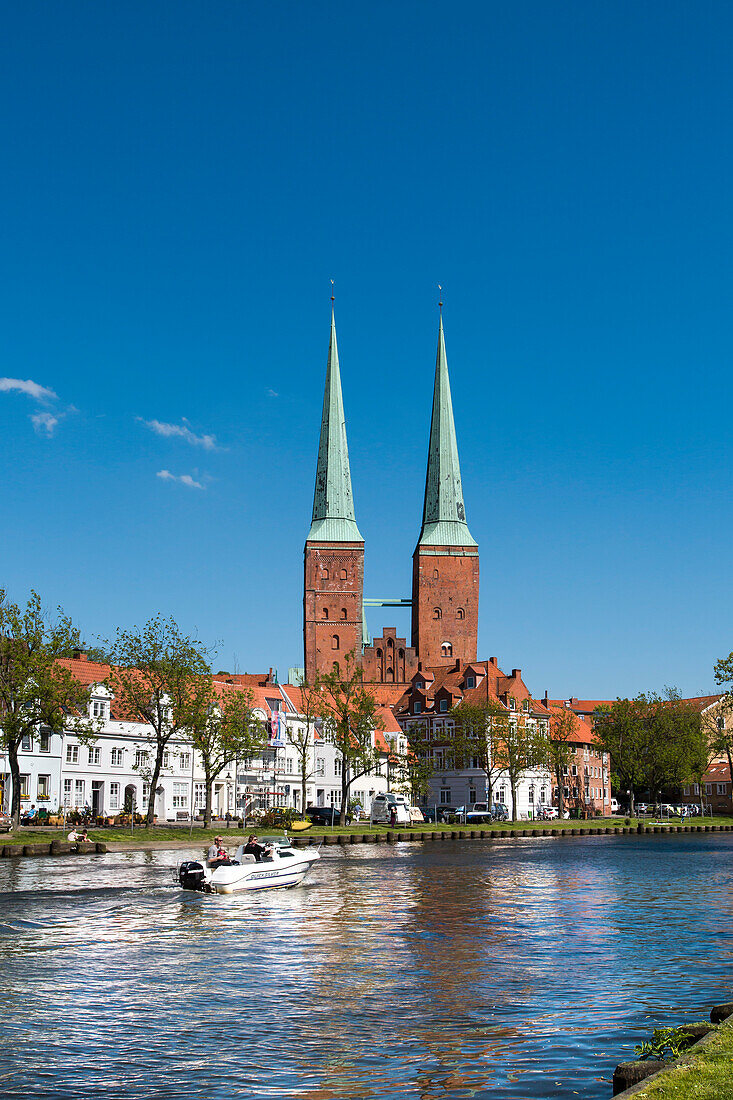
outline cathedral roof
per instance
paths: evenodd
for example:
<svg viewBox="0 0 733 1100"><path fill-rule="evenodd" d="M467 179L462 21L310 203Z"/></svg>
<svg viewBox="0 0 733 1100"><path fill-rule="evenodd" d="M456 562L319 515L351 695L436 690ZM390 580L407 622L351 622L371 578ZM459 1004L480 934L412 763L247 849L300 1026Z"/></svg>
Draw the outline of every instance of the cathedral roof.
<svg viewBox="0 0 733 1100"><path fill-rule="evenodd" d="M306 541L364 542L355 519L338 356L334 315L332 308L331 328L323 408L311 527Z"/></svg>
<svg viewBox="0 0 733 1100"><path fill-rule="evenodd" d="M463 495L442 321L441 314L436 364L422 527L418 546L477 546L467 527Z"/></svg>

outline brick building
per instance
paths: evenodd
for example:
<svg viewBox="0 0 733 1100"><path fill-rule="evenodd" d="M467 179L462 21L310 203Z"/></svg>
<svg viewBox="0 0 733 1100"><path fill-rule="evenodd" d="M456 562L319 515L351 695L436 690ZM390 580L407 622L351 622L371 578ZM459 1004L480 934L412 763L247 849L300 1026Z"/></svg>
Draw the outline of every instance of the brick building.
<svg viewBox="0 0 733 1100"><path fill-rule="evenodd" d="M326 673L349 652L355 652L368 682L387 685L409 683L420 666L454 666L456 659L465 664L477 659L479 576L478 546L467 527L441 313L440 319L421 531L413 557L411 599L366 602L383 606L411 606L411 640L398 636L395 628L385 628L380 638L368 637L364 612L364 541L356 522L352 489L333 308L311 525L304 549L304 669L306 681L312 683L316 675Z"/></svg>

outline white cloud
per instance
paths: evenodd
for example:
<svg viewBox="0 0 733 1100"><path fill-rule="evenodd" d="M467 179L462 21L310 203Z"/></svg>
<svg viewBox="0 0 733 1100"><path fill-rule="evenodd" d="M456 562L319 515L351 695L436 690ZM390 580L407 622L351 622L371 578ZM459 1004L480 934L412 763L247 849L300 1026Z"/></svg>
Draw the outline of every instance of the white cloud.
<svg viewBox="0 0 733 1100"><path fill-rule="evenodd" d="M175 475L168 470L164 469L157 472L156 476L163 480L177 482L191 488L205 490L206 486L200 482L195 480L190 474L179 475Z"/></svg>
<svg viewBox="0 0 733 1100"><path fill-rule="evenodd" d="M279 397L279 393L270 388L266 391L267 396L274 398Z"/></svg>
<svg viewBox="0 0 733 1100"><path fill-rule="evenodd" d="M50 437L53 435L55 428L59 422L59 417L54 415L49 412L41 412L31 415L30 419L37 434L44 434Z"/></svg>
<svg viewBox="0 0 733 1100"><path fill-rule="evenodd" d="M52 401L57 399L57 395L54 391L39 384L29 379L25 380L3 377L0 380L0 392L11 392L15 391L23 393L32 398L39 401L44 402Z"/></svg>
<svg viewBox="0 0 733 1100"><path fill-rule="evenodd" d="M212 434L197 435L188 427L186 420L181 424L173 424L160 421L156 419L148 420L138 417L138 419L158 435L165 438L180 438L191 445L200 446L207 450L213 450L217 449L216 437Z"/></svg>

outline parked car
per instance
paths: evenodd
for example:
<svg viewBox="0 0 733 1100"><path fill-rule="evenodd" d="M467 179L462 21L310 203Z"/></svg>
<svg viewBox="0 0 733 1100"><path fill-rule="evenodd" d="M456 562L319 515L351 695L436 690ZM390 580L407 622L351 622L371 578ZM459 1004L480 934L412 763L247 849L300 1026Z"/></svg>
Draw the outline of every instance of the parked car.
<svg viewBox="0 0 733 1100"><path fill-rule="evenodd" d="M536 809L536 816L537 820L553 820L558 819L559 815L558 809L555 806L541 805Z"/></svg>
<svg viewBox="0 0 733 1100"><path fill-rule="evenodd" d="M324 806L311 806L306 809L305 816L310 819L314 825L327 825L329 826L339 824L341 812L340 807ZM346 821L347 825L351 823L351 819L347 812Z"/></svg>
<svg viewBox="0 0 733 1100"><path fill-rule="evenodd" d="M430 807L421 807L423 816L425 822L436 822L439 820L438 813L438 807L434 806Z"/></svg>
<svg viewBox="0 0 733 1100"><path fill-rule="evenodd" d="M618 800L615 798L611 798L611 814L618 814L620 809Z"/></svg>
<svg viewBox="0 0 733 1100"><path fill-rule="evenodd" d="M652 807L648 804L641 802L642 803L637 803L635 808L637 814L644 815L651 813Z"/></svg>
<svg viewBox="0 0 733 1100"><path fill-rule="evenodd" d="M490 823L492 820L492 815L487 803L474 803L467 806L460 806L456 808L453 815L457 821L473 824Z"/></svg>
<svg viewBox="0 0 733 1100"><path fill-rule="evenodd" d="M455 814L456 808L452 806L440 804L437 808L438 820L444 823L448 821L450 816Z"/></svg>
<svg viewBox="0 0 733 1100"><path fill-rule="evenodd" d="M508 821L510 816L508 806L502 803L494 803L491 808L491 812L493 820L498 821Z"/></svg>

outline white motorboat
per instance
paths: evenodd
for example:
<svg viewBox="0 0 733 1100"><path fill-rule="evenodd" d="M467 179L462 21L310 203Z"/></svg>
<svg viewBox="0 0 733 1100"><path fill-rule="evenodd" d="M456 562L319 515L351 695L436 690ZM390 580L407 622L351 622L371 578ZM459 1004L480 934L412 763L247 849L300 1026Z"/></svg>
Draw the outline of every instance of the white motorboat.
<svg viewBox="0 0 733 1100"><path fill-rule="evenodd" d="M262 846L270 846L272 854L257 862L254 856L244 851L244 843L237 849L234 859L210 868L205 861L185 861L177 867L177 881L183 889L211 893L228 894L236 892L288 887L298 885L303 879L312 865L320 859L320 851L315 846L296 851L286 836L262 837Z"/></svg>

